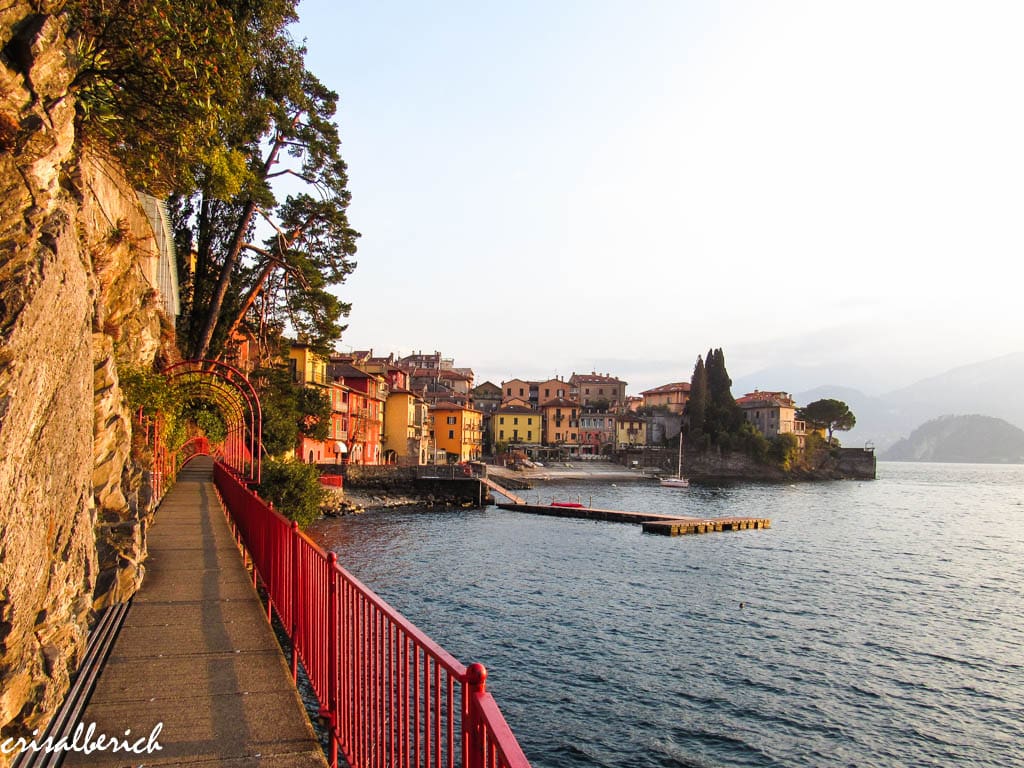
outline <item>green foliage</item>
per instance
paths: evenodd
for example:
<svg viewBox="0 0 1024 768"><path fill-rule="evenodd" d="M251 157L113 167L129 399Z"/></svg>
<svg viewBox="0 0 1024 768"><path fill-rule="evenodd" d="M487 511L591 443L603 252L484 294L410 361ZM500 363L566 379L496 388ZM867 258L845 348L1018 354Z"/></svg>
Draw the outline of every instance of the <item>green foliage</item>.
<svg viewBox="0 0 1024 768"><path fill-rule="evenodd" d="M120 366L118 372L120 386L131 408L135 410L142 408L144 415L152 417L161 412L166 414L170 412L177 413L181 406L180 398L164 376L160 373L142 368L130 366Z"/></svg>
<svg viewBox="0 0 1024 768"><path fill-rule="evenodd" d="M212 444L223 443L227 436L227 427L223 416L218 408L209 402L201 400L192 400L187 403L183 411L183 417L198 431L205 435Z"/></svg>
<svg viewBox="0 0 1024 768"><path fill-rule="evenodd" d="M299 411L297 405L297 386L292 380L288 370L281 368L262 368L253 372L251 380L259 394L263 418L262 440L267 452L272 456L280 456L295 449L298 438Z"/></svg>
<svg viewBox="0 0 1024 768"><path fill-rule="evenodd" d="M691 390L686 406L686 413L689 433L693 438L704 434L704 424L707 401L707 389L708 385L706 371L702 357L698 356L691 379Z"/></svg>
<svg viewBox="0 0 1024 768"><path fill-rule="evenodd" d="M306 527L320 516L319 506L328 494L318 481L319 474L314 466L294 460L277 460L269 457L262 465L262 480L258 487L260 495L272 501L276 509L290 519L298 522L301 527Z"/></svg>
<svg viewBox="0 0 1024 768"><path fill-rule="evenodd" d="M195 160L223 156L221 126L239 107L243 81L251 62L244 45L244 20L237 11L246 5L223 2L198 3L187 0L125 0L114 4L101 0L70 0L65 7L76 44L77 74L71 86L77 97L78 122L83 134L110 149L123 164L134 184L158 193L192 183Z"/></svg>
<svg viewBox="0 0 1024 768"><path fill-rule="evenodd" d="M298 425L299 433L313 440L326 440L329 434L332 410L330 400L322 390L307 387L298 389L297 406L300 420Z"/></svg>
<svg viewBox="0 0 1024 768"><path fill-rule="evenodd" d="M788 471L792 468L799 457L800 453L798 438L794 434L788 433L784 433L774 436L769 442L770 446L768 454L773 461L782 469Z"/></svg>
<svg viewBox="0 0 1024 768"><path fill-rule="evenodd" d="M183 260L196 253L196 272L181 270L183 311L177 331L189 358L218 355L237 323L250 321L261 339L273 338L288 324L320 350L331 346L345 328L339 322L351 309L331 291L352 271L357 233L348 224L347 168L340 155L340 139L333 120L338 97L305 68L305 49L290 37L287 26L296 20L298 0L119 0L70 0L64 5L72 38L76 41L74 90L80 134L120 159L134 185L159 195L173 193L172 210L176 245ZM272 235L261 242L252 241L261 218ZM290 196L279 196L275 183L288 176Z"/></svg>
<svg viewBox="0 0 1024 768"><path fill-rule="evenodd" d="M845 402L839 400L826 398L811 403L804 407L797 410L796 414L797 418L803 420L814 428L826 429L828 434L828 444L833 445L833 431L848 431L856 425L856 418Z"/></svg>
<svg viewBox="0 0 1024 768"><path fill-rule="evenodd" d="M179 332L192 358L220 352L232 328L244 323L261 339L270 340L288 325L319 352L329 350L345 328L339 322L351 309L330 289L341 284L356 265L351 261L358 235L348 224L347 168L340 154L340 139L333 119L338 97L305 68L305 49L293 43L281 26L264 25L266 34L246 41L254 64L242 88L245 108L226 122L223 132L225 155L215 163L206 161L197 168L195 188L183 192L174 203L176 243L197 253L195 278L186 288ZM238 187L222 183L238 179L236 157L245 157L249 174ZM261 242L252 240L260 219L272 234ZM292 193L282 199L276 186L286 176Z"/></svg>
<svg viewBox="0 0 1024 768"><path fill-rule="evenodd" d="M263 416L263 443L268 453L273 456L281 456L295 449L300 435L316 440L325 440L329 434L331 411L330 401L324 393L317 389L300 387L284 367L258 369L253 372L251 380L259 393Z"/></svg>
<svg viewBox="0 0 1024 768"><path fill-rule="evenodd" d="M168 451L175 452L192 436L199 433L206 435L212 444L222 443L228 434L225 420L217 405L201 399L186 399L168 380L163 374L147 369L124 365L119 371L120 384L129 405L135 414L141 407L143 416L150 418L161 416L161 438Z"/></svg>
<svg viewBox="0 0 1024 768"><path fill-rule="evenodd" d="M725 451L744 450L759 454L766 449L751 434L742 412L731 393L731 380L726 369L723 350L719 349L710 349L705 362L699 356L695 366L687 412L689 425L687 433L696 447L714 445Z"/></svg>

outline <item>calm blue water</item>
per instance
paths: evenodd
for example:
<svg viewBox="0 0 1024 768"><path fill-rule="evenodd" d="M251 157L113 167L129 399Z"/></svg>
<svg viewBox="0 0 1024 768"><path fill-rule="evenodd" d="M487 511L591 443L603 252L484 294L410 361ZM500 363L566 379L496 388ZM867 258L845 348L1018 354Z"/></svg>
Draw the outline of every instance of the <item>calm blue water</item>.
<svg viewBox="0 0 1024 768"><path fill-rule="evenodd" d="M1001 466L880 463L878 481L675 490L644 484L556 484L526 492L528 498L593 501L594 506L700 515L752 515L772 517L772 529L670 538L643 534L639 526L541 517L497 510L376 512L317 525L313 537L339 554L340 562L464 662L481 661L489 668L488 685L534 766L1024 766L1024 466Z"/></svg>

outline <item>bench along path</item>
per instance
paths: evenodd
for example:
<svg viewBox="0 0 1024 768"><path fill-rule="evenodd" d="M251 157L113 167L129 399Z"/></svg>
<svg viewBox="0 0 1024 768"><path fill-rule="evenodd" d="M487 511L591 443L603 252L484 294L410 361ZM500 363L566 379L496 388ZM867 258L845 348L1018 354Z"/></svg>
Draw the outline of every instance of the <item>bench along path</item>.
<svg viewBox="0 0 1024 768"><path fill-rule="evenodd" d="M156 739L162 749L151 754L135 755L109 751L69 752L63 766L186 765L327 766L284 659L225 520L212 481L212 462L203 456L189 463L161 504L149 535L149 555L144 582L134 600L80 723L95 724L95 733L122 738L129 728L131 741L148 736L159 723L163 725Z"/></svg>

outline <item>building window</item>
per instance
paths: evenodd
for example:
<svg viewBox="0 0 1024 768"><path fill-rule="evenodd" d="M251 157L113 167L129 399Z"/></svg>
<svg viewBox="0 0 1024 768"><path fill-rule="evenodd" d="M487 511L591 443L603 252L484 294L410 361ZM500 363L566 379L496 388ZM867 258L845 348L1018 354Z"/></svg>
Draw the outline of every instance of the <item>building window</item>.
<svg viewBox="0 0 1024 768"><path fill-rule="evenodd" d="M500 425L504 425L505 421L504 422L504 417L499 417L499 423Z"/></svg>
<svg viewBox="0 0 1024 768"><path fill-rule="evenodd" d="M532 442L532 431L528 431L527 436L527 440L530 442Z"/></svg>
<svg viewBox="0 0 1024 768"><path fill-rule="evenodd" d="M512 388L510 387L509 386L506 390L506 394L509 396L513 395L512 394Z"/></svg>
<svg viewBox="0 0 1024 768"><path fill-rule="evenodd" d="M519 388L519 396L522 397L524 393L524 392L523 388Z"/></svg>
<svg viewBox="0 0 1024 768"><path fill-rule="evenodd" d="M454 430L449 430L448 433L448 438L450 439L454 439Z"/></svg>
<svg viewBox="0 0 1024 768"><path fill-rule="evenodd" d="M545 391L545 397L550 397L550 389L546 388Z"/></svg>
<svg viewBox="0 0 1024 768"><path fill-rule="evenodd" d="M499 438L500 440L504 440L505 439L505 435L504 430L500 430L499 433Z"/></svg>
<svg viewBox="0 0 1024 768"><path fill-rule="evenodd" d="M457 418L454 416L448 416L446 419L446 423L449 425L455 425L457 422Z"/></svg>
<svg viewBox="0 0 1024 768"><path fill-rule="evenodd" d="M518 425L519 422L518 417L514 417L513 419L513 423L514 425Z"/></svg>

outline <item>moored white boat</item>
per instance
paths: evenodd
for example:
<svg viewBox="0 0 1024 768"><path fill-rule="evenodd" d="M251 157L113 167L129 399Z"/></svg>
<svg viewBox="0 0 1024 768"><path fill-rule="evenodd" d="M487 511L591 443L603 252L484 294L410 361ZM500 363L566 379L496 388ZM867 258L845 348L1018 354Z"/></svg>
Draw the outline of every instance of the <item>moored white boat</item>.
<svg viewBox="0 0 1024 768"><path fill-rule="evenodd" d="M689 488L689 481L683 475L682 469L683 451L683 435L681 430L679 436L679 443L678 464L677 475L673 477L669 477L660 479L660 485L664 487L681 488Z"/></svg>

